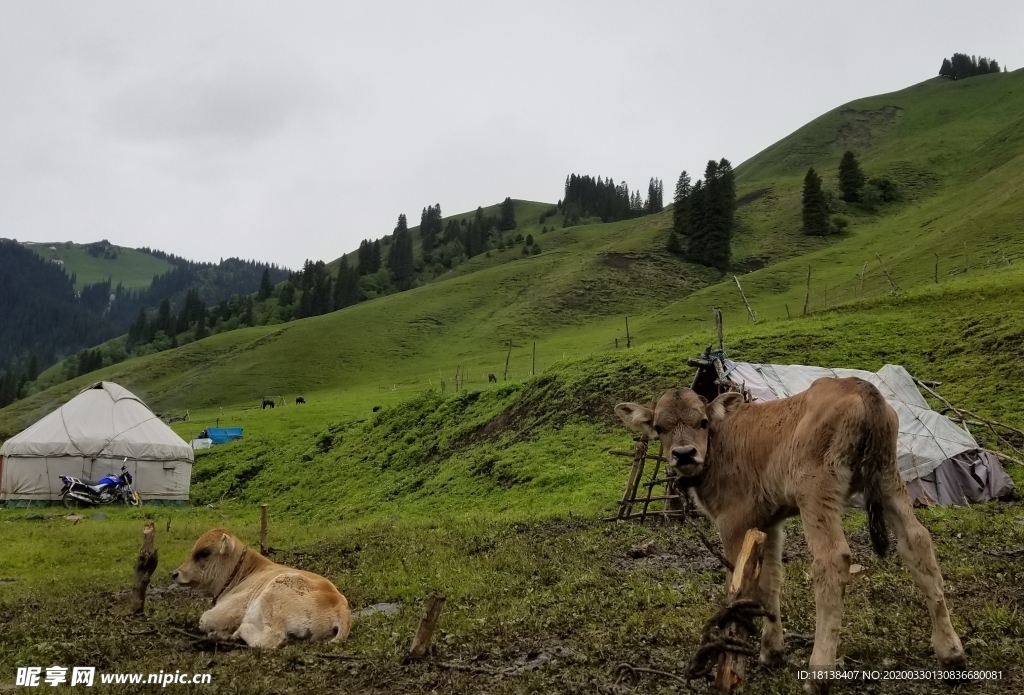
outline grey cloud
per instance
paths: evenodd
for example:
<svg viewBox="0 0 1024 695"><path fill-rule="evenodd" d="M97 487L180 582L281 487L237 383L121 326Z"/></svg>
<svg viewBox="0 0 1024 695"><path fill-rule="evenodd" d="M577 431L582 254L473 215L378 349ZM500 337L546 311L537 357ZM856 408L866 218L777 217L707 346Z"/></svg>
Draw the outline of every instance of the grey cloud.
<svg viewBox="0 0 1024 695"><path fill-rule="evenodd" d="M302 115L317 110L326 100L327 92L309 76L247 65L231 65L215 71L196 67L170 72L148 74L134 79L100 105L98 117L102 130L116 138L140 141L184 141L249 143L271 137Z"/></svg>

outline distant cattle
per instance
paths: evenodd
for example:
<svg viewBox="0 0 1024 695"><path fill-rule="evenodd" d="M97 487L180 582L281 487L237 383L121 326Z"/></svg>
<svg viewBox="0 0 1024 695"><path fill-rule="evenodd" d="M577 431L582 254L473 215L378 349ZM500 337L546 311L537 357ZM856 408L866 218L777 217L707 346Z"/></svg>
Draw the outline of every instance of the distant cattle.
<svg viewBox="0 0 1024 695"><path fill-rule="evenodd" d="M275 402L271 399L267 399L263 399L261 409L266 409L264 408L270 407L271 409L275 408Z"/></svg>
<svg viewBox="0 0 1024 695"><path fill-rule="evenodd" d="M189 415L187 410L184 415L178 416L171 416L168 420L169 423L184 422L189 421Z"/></svg>
<svg viewBox="0 0 1024 695"><path fill-rule="evenodd" d="M382 407L378 405L372 408L372 411L375 413L381 410Z"/></svg>
<svg viewBox="0 0 1024 695"><path fill-rule="evenodd" d="M306 402L304 398L300 396L295 399L295 403L296 405L301 404L305 404Z"/></svg>
<svg viewBox="0 0 1024 695"><path fill-rule="evenodd" d="M799 514L811 554L816 613L816 630L809 664L816 670L834 668L844 597L851 575L851 552L845 537L841 511L853 494L864 492L870 537L875 550L881 557L888 547L887 523L895 529L898 552L925 598L932 624L931 645L943 667L961 668L965 662L964 649L951 623L944 597L942 579L929 533L916 518L897 465L898 416L875 386L859 378L822 378L797 396L763 403L746 403L739 393L725 393L709 403L691 389L672 389L657 397L650 408L631 402L614 407L624 424L648 437L659 438L671 472L692 490L692 497L717 526L728 558L735 562L746 530L757 527L768 535L759 582L759 600L771 615L763 625L760 661L775 665L783 660L783 632L780 616L780 589L783 577L783 525L786 518Z"/></svg>
<svg viewBox="0 0 1024 695"><path fill-rule="evenodd" d="M489 373L491 374L488 374L488 382L491 383L497 383L497 379L495 375L493 373Z"/></svg>

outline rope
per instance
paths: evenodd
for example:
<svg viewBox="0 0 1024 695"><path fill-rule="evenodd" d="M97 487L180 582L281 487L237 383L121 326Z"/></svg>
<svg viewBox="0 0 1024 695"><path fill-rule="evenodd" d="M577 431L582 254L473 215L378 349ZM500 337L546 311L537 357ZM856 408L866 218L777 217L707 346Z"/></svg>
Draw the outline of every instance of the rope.
<svg viewBox="0 0 1024 695"><path fill-rule="evenodd" d="M722 632L729 623L736 623L743 627L752 635L757 631L753 622L755 618L762 617L774 622L777 618L762 607L758 601L749 599L736 599L724 606L706 622L702 631L701 644L691 659L686 676L687 681L711 677L719 657L724 651L753 657L758 652L751 642Z"/></svg>

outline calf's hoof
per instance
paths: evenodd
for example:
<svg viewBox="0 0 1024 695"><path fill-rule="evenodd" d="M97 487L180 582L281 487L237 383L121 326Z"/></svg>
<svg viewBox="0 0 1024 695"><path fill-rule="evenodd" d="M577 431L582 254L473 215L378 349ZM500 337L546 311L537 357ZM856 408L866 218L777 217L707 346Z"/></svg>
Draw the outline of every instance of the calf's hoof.
<svg viewBox="0 0 1024 695"><path fill-rule="evenodd" d="M779 649L761 648L759 660L762 665L768 668L776 668L785 664L784 651Z"/></svg>

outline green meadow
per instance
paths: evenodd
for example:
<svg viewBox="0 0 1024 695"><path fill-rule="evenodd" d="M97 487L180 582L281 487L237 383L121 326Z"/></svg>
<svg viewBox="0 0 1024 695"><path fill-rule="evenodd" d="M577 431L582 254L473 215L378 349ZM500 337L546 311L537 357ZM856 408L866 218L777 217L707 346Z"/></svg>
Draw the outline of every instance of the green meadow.
<svg viewBox="0 0 1024 695"><path fill-rule="evenodd" d="M144 398L158 412L190 415L172 427L187 440L211 425L244 427L245 439L196 454L191 507L103 510L108 519L67 520L59 508L0 510L0 684L21 664L91 663L110 671L209 670L218 692L614 692L610 673L622 661L679 674L722 595L724 575L689 530L607 523L626 479L625 461L606 452L632 441L611 411L618 401L643 400L693 378L686 361L713 341L712 306L724 309L727 351L734 359L877 369L887 363L904 364L914 376L942 382L942 395L970 410L1024 429L1024 234L1024 71L953 81L930 80L895 93L852 102L824 115L737 167L738 221L733 272L722 277L665 253L672 212L623 222L558 228L540 236L538 218L548 204L520 202L517 217L543 248L541 255L522 257L518 248L481 255L421 287L299 322L233 331L117 365L47 389L0 411L0 431L14 434L96 379L115 380ZM272 654L201 651L178 631L193 629L208 600L164 587L196 537L211 526L225 526L255 544L260 503L269 503L275 559L328 575L358 609L393 602L397 610L358 617L349 642L317 648L299 645ZM1024 504L1014 501L918 512L935 540L954 623L975 666L1008 669L1024 660L1018 554L1024 541ZM861 512L844 516L856 561L869 568L848 590L840 652L849 668L932 668L924 601L896 558L872 558ZM871 213L846 205L851 228L843 235L813 240L799 233L800 184L810 165L833 187L840 155L854 148L868 176L887 174L899 183L904 199ZM751 693L799 693L796 669L806 662L814 620L809 558L798 520L789 522L783 607L790 662L780 670L752 669ZM160 564L146 618L128 617L124 603L143 522L156 522ZM427 595L446 594L434 658L412 666L400 665ZM852 685L848 692L945 692L943 684ZM1020 680L967 685L971 693L1020 692ZM635 692L677 692L674 681L649 675ZM652 539L659 550L649 557L631 558L627 549ZM758 319L750 320L732 275L736 275ZM266 396L284 398L284 407L260 409ZM1019 488L1024 468L1006 464Z"/></svg>
<svg viewBox="0 0 1024 695"><path fill-rule="evenodd" d="M130 248L116 247L117 258L96 257L88 253L85 244L75 244L68 242L35 243L30 248L45 259L58 259L63 261L65 269L68 275L76 274L76 289L81 289L86 285L111 280L112 287L122 284L125 289L134 290L148 289L154 276L167 272L173 267L170 263L145 252Z"/></svg>

